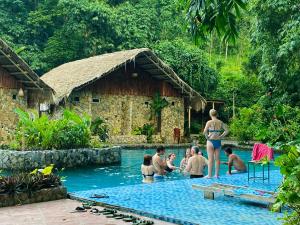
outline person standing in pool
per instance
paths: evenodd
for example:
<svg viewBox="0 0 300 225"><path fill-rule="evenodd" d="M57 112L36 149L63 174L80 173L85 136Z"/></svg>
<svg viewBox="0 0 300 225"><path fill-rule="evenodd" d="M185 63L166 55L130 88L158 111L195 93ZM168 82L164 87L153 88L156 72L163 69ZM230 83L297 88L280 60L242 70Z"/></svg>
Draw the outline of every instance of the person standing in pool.
<svg viewBox="0 0 300 225"><path fill-rule="evenodd" d="M141 166L141 170L143 177L143 183L151 183L155 180L154 179L155 170L152 164L152 156L150 155L144 155L144 160L142 165Z"/></svg>
<svg viewBox="0 0 300 225"><path fill-rule="evenodd" d="M170 155L169 153L168 159L166 161L166 166L165 170L168 172L172 172L172 171L177 169L178 168L174 165L174 161L176 157L175 153L171 153Z"/></svg>
<svg viewBox="0 0 300 225"><path fill-rule="evenodd" d="M188 161L188 160L191 156L191 150L192 146L190 146L190 147L186 149L185 155L183 159L181 160L180 165L180 171L184 171L187 165Z"/></svg>
<svg viewBox="0 0 300 225"><path fill-rule="evenodd" d="M155 177L158 178L163 177L166 173L165 169L166 167L166 160L161 158L164 156L165 152L165 148L163 146L159 146L156 151L156 154L152 157L152 161L155 171Z"/></svg>
<svg viewBox="0 0 300 225"><path fill-rule="evenodd" d="M192 146L192 152L193 156L188 159L188 163L185 169L185 172L190 173L190 178L200 178L204 177L204 169L207 164L207 162L206 158L199 154L200 150L199 147L194 146L193 148Z"/></svg>
<svg viewBox="0 0 300 225"><path fill-rule="evenodd" d="M207 140L207 144L208 164L208 174L205 178L211 178L212 176L213 164L215 160L215 177L217 178L219 177L220 163L220 159L221 139L223 138L227 135L229 131L227 125L217 118L217 112L214 108L209 111L209 114L211 118L206 124L203 134L204 134Z"/></svg>
<svg viewBox="0 0 300 225"><path fill-rule="evenodd" d="M228 165L228 169L227 174L231 175L233 173L242 173L247 172L247 169L245 164L241 158L237 155L232 153L232 149L230 148L226 148L225 151L225 153L228 158L228 162L226 162L222 163ZM232 170L232 166L234 166L235 170Z"/></svg>

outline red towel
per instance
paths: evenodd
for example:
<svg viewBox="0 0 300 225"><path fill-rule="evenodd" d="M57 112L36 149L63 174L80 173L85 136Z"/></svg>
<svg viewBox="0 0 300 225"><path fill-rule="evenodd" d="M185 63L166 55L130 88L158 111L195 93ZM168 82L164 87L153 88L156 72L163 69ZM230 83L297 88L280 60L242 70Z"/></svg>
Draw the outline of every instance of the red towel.
<svg viewBox="0 0 300 225"><path fill-rule="evenodd" d="M267 156L269 160L273 160L274 158L274 153L273 149L264 144L256 143L253 148L252 155L252 160L257 161L258 161Z"/></svg>

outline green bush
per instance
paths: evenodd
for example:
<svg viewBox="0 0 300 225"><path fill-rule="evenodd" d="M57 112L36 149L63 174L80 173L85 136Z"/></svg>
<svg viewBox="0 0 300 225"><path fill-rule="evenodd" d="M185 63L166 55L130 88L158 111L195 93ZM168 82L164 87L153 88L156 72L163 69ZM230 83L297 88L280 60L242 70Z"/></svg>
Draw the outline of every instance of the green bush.
<svg viewBox="0 0 300 225"><path fill-rule="evenodd" d="M287 206L292 209L292 213L287 213L283 218L284 222L285 220L284 225L296 225L300 224L300 194L299 196L300 190L300 168L299 164L300 160L300 140L281 145L279 148L285 152L285 153L280 156L276 159L275 164L280 167L281 174L285 177L282 183L279 188L276 205L275 203L274 207L274 211L278 209L278 207Z"/></svg>
<svg viewBox="0 0 300 225"><path fill-rule="evenodd" d="M245 142L251 140L256 140L266 142L273 144L279 142L286 142L294 140L299 137L300 131L300 109L296 107L295 108L285 105L279 105L265 109L259 105L254 105L250 108L241 108L239 111L239 115L231 121L230 128L232 135L236 137L240 141Z"/></svg>
<svg viewBox="0 0 300 225"><path fill-rule="evenodd" d="M91 137L90 128L90 118L86 116L80 116L72 111L65 110L62 119L57 120L53 128L52 141L51 141L54 149L62 149L81 148L89 146L90 141Z"/></svg>
<svg viewBox="0 0 300 225"><path fill-rule="evenodd" d="M108 128L105 122L102 118L98 117L92 121L91 124L91 129L92 135L98 136L101 141L105 142L108 137Z"/></svg>
<svg viewBox="0 0 300 225"><path fill-rule="evenodd" d="M15 146L19 146L18 145L25 149L61 149L80 148L89 146L91 136L90 131L90 118L86 116L80 116L73 112L65 110L61 119L55 120L50 120L45 114L40 117L34 114L30 114L19 109L17 109L16 112L19 117L19 121L17 129L16 140Z"/></svg>
<svg viewBox="0 0 300 225"><path fill-rule="evenodd" d="M146 135L147 139L147 142L150 143L152 142L152 137L155 131L155 129L153 125L151 124L144 124L143 127L138 127L133 130L132 134L135 135Z"/></svg>
<svg viewBox="0 0 300 225"><path fill-rule="evenodd" d="M199 134L201 129L201 124L196 122L191 122L190 133L193 134Z"/></svg>

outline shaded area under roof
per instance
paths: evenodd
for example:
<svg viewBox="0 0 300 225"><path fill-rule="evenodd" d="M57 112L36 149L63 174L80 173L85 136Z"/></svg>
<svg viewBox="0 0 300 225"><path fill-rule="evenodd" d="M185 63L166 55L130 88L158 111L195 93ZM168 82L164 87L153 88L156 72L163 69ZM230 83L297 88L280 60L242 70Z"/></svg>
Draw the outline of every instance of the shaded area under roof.
<svg viewBox="0 0 300 225"><path fill-rule="evenodd" d="M41 80L39 76L29 67L27 63L14 52L0 37L0 66L4 69L17 80L23 84L27 89L52 90L51 89L51 88Z"/></svg>
<svg viewBox="0 0 300 225"><path fill-rule="evenodd" d="M196 98L205 104L206 102L204 98L187 84L168 66L161 60L149 49L145 48L128 50L105 54L84 59L66 63L53 69L40 78L54 90L58 101L65 97L69 96L73 90L79 89L103 77L120 68L130 62L134 62L139 67L147 72L157 79L164 80L180 91L184 96L190 99Z"/></svg>

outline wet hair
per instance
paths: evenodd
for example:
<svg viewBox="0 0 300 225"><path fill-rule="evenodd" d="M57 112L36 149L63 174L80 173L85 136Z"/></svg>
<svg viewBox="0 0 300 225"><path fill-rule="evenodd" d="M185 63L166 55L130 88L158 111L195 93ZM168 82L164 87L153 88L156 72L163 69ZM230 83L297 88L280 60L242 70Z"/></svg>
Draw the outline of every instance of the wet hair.
<svg viewBox="0 0 300 225"><path fill-rule="evenodd" d="M144 155L144 158L143 165L147 166L151 165L152 156L150 155Z"/></svg>
<svg viewBox="0 0 300 225"><path fill-rule="evenodd" d="M158 153L165 150L166 149L162 146L159 146L156 150L157 154Z"/></svg>
<svg viewBox="0 0 300 225"><path fill-rule="evenodd" d="M193 146L192 149L194 149L195 154L198 154L200 151L199 147L195 146Z"/></svg>
<svg viewBox="0 0 300 225"><path fill-rule="evenodd" d="M175 155L175 153L172 153L168 155L168 159L170 159L173 154Z"/></svg>
<svg viewBox="0 0 300 225"><path fill-rule="evenodd" d="M229 147L225 149L225 152L229 154L232 154L232 149Z"/></svg>
<svg viewBox="0 0 300 225"><path fill-rule="evenodd" d="M209 112L209 115L212 116L216 117L218 114L216 110L215 109L211 109Z"/></svg>

